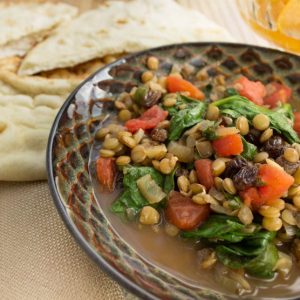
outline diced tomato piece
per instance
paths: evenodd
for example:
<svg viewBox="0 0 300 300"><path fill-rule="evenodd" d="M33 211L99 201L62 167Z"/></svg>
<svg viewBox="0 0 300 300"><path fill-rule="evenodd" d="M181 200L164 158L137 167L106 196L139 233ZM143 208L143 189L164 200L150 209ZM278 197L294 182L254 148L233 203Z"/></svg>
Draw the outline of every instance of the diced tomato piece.
<svg viewBox="0 0 300 300"><path fill-rule="evenodd" d="M279 102L283 104L284 103L288 102L291 96L292 92L290 88L285 85L275 82L273 82L266 85L266 89L267 93L266 97L264 99L264 104L268 105L272 108L276 107Z"/></svg>
<svg viewBox="0 0 300 300"><path fill-rule="evenodd" d="M167 84L167 88L168 92L174 93L179 92L189 92L190 96L191 97L196 99L203 100L205 96L204 93L191 83L189 81L179 78L180 77L169 75L166 80Z"/></svg>
<svg viewBox="0 0 300 300"><path fill-rule="evenodd" d="M243 96L247 98L251 101L258 105L263 105L263 99L266 94L266 89L264 85L259 81L251 81L247 78L244 76L239 77L235 82L235 86L241 96Z"/></svg>
<svg viewBox="0 0 300 300"><path fill-rule="evenodd" d="M210 212L210 208L208 204L203 205L199 205L193 202L191 198L184 196L178 192L174 191L170 193L165 214L166 218L169 222L177 227L182 230L191 230L197 227L203 223L208 219Z"/></svg>
<svg viewBox="0 0 300 300"><path fill-rule="evenodd" d="M212 167L212 161L208 159L200 159L195 161L195 166L197 174L198 179L201 184L205 186L208 191L214 184L214 181Z"/></svg>
<svg viewBox="0 0 300 300"><path fill-rule="evenodd" d="M299 136L300 134L300 112L295 112L294 115L294 127L293 125L294 130L298 133Z"/></svg>
<svg viewBox="0 0 300 300"><path fill-rule="evenodd" d="M125 126L129 131L133 133L136 132L140 128L145 130L152 129L157 126L160 122L166 119L168 115L168 112L161 109L158 105L154 105L154 106L150 108L142 114L139 118L135 119L128 120L125 124Z"/></svg>
<svg viewBox="0 0 300 300"><path fill-rule="evenodd" d="M212 142L213 147L216 152L219 156L225 156L238 155L242 153L243 151L243 145L241 137L239 134L231 134L233 135L228 135L217 139Z"/></svg>
<svg viewBox="0 0 300 300"><path fill-rule="evenodd" d="M266 164L264 164L259 167L259 171L258 175L260 179L264 186L258 187L258 191L261 199L266 202L269 202L281 197L290 187L294 182L294 178L283 170L273 166Z"/></svg>
<svg viewBox="0 0 300 300"><path fill-rule="evenodd" d="M96 170L97 178L102 187L110 192L114 190L116 175L116 168L114 160L110 158L99 157L96 162Z"/></svg>
<svg viewBox="0 0 300 300"><path fill-rule="evenodd" d="M240 192L240 195L246 205L254 209L255 210L259 209L259 207L265 204L265 202L260 196L258 191L256 187L250 187L245 190Z"/></svg>

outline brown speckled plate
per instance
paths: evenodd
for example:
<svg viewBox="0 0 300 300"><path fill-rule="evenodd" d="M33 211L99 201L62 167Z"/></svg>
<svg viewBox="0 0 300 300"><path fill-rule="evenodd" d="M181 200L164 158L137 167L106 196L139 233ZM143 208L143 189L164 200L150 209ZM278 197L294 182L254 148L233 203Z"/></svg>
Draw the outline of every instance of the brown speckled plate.
<svg viewBox="0 0 300 300"><path fill-rule="evenodd" d="M230 76L240 74L266 82L278 80L292 88L294 98L300 98L300 57L279 51L247 45L218 43L192 43L166 46L145 51L121 59L103 68L83 82L68 98L58 114L51 131L47 153L47 163L49 183L54 201L62 217L70 231L82 247L97 264L121 284L134 293L145 299L228 299L232 297L218 291L210 290L201 286L201 282L196 286L190 286L164 270L150 263L139 254L116 233L102 209L97 205L92 181L93 177L89 170L89 160L95 132L100 126L106 115L112 112L112 105L104 100L109 96L115 96L124 91L130 91L132 87L140 83L140 75L146 68L145 62L148 56L154 55L160 59L160 65L157 75L167 75L174 64L192 67L192 71L186 78L191 81L197 72L204 67L208 67L208 75L213 76L220 73ZM284 295L284 298L297 299L297 294Z"/></svg>

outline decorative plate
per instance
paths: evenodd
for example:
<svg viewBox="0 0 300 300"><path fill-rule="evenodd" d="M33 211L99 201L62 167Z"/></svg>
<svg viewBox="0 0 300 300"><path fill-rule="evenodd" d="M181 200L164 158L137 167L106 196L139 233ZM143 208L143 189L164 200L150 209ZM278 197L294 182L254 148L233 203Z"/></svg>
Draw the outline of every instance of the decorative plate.
<svg viewBox="0 0 300 300"><path fill-rule="evenodd" d="M300 98L300 57L279 51L247 45L219 43L191 43L173 45L152 49L122 58L100 70L83 82L67 99L57 116L51 131L47 153L47 163L49 183L54 201L60 214L70 231L82 247L97 264L127 289L144 299L222 299L237 298L207 288L201 283L191 286L166 270L151 263L120 236L113 227L103 208L97 204L93 181L93 168L89 168L89 161L93 151L94 134L108 114L112 112L111 103L106 101L107 97L116 96L125 91L129 91L140 82L141 73L146 70L146 59L151 55L158 56L160 63L157 73L162 76L167 74L174 65L183 65L194 70L187 79L193 82L193 74L206 66L209 76L215 76L220 73L228 76L242 74L250 78L258 78L264 82L279 80L287 84L293 88L294 96Z"/></svg>

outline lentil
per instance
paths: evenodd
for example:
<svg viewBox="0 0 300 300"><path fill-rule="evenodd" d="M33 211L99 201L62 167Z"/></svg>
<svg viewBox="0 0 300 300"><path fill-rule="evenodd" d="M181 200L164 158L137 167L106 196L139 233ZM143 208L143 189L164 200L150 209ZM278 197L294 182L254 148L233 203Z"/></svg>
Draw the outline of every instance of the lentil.
<svg viewBox="0 0 300 300"><path fill-rule="evenodd" d="M264 228L269 231L278 231L282 226L282 220L279 218L272 218L264 217L262 223L263 228Z"/></svg>
<svg viewBox="0 0 300 300"><path fill-rule="evenodd" d="M198 181L198 179L197 174L195 170L191 170L189 174L189 179L192 184L195 183L199 182Z"/></svg>
<svg viewBox="0 0 300 300"><path fill-rule="evenodd" d="M104 127L100 128L96 133L95 138L98 139L103 139L106 135L110 133L110 130L108 128Z"/></svg>
<svg viewBox="0 0 300 300"><path fill-rule="evenodd" d="M196 148L201 158L206 158L210 157L213 153L213 149L211 143L208 141L199 141L201 142L196 142Z"/></svg>
<svg viewBox="0 0 300 300"><path fill-rule="evenodd" d="M136 145L137 144L134 138L129 136L124 135L120 137L119 140L120 142L126 146L128 146L130 148L134 148Z"/></svg>
<svg viewBox="0 0 300 300"><path fill-rule="evenodd" d="M168 97L163 100L163 105L166 107L170 107L175 106L177 101L175 97L174 98L172 97Z"/></svg>
<svg viewBox="0 0 300 300"><path fill-rule="evenodd" d="M292 148L287 148L284 150L284 154L283 154L285 159L290 162L294 163L299 161L299 155L296 149Z"/></svg>
<svg viewBox="0 0 300 300"><path fill-rule="evenodd" d="M265 130L269 127L270 123L270 121L269 117L263 114L257 114L253 119L252 121L254 128L261 131Z"/></svg>
<svg viewBox="0 0 300 300"><path fill-rule="evenodd" d="M144 130L140 128L133 136L134 140L135 140L136 144L139 144L143 138L144 136Z"/></svg>
<svg viewBox="0 0 300 300"><path fill-rule="evenodd" d="M214 180L214 184L216 188L220 191L224 190L223 189L223 179L219 177L215 177Z"/></svg>
<svg viewBox="0 0 300 300"><path fill-rule="evenodd" d="M209 104L208 107L206 117L206 119L213 121L214 121L218 120L220 112L219 113L219 108L216 106L212 104Z"/></svg>
<svg viewBox="0 0 300 300"><path fill-rule="evenodd" d="M179 230L175 225L168 223L166 223L165 226L165 231L167 234L168 235L173 237L177 235L178 235L179 231Z"/></svg>
<svg viewBox="0 0 300 300"><path fill-rule="evenodd" d="M234 195L235 193L236 195L236 189L233 182L231 178L225 178L223 181L223 186L224 190L230 194Z"/></svg>
<svg viewBox="0 0 300 300"><path fill-rule="evenodd" d="M282 210L285 208L285 201L281 199L277 199L273 201L271 201L273 202L269 205L276 208L281 211Z"/></svg>
<svg viewBox="0 0 300 300"><path fill-rule="evenodd" d="M247 118L243 117L245 116L241 116L237 119L236 123L236 127L240 132L241 135L247 135L249 132L249 124Z"/></svg>
<svg viewBox="0 0 300 300"><path fill-rule="evenodd" d="M128 156L119 156L116 160L116 164L120 166L124 166L129 164L131 160L132 159Z"/></svg>
<svg viewBox="0 0 300 300"><path fill-rule="evenodd" d="M188 192L190 188L190 183L187 177L185 176L179 176L177 180L177 184L180 190L184 192Z"/></svg>
<svg viewBox="0 0 300 300"><path fill-rule="evenodd" d="M278 218L280 216L280 212L278 208L270 206L264 205L260 207L258 211L262 216L270 218Z"/></svg>
<svg viewBox="0 0 300 300"><path fill-rule="evenodd" d="M132 161L136 163L140 163L146 159L146 152L144 146L140 145L138 145L134 147L131 152L131 157Z"/></svg>
<svg viewBox="0 0 300 300"><path fill-rule="evenodd" d="M144 206L141 211L139 219L140 223L146 225L153 225L158 223L160 219L160 215L158 211L154 208L150 206Z"/></svg>
<svg viewBox="0 0 300 300"><path fill-rule="evenodd" d="M120 144L117 138L107 138L103 143L103 148L110 150L113 150L119 146Z"/></svg>
<svg viewBox="0 0 300 300"><path fill-rule="evenodd" d="M293 204L294 204L296 208L300 209L300 196L296 196L294 197L293 198Z"/></svg>
<svg viewBox="0 0 300 300"><path fill-rule="evenodd" d="M273 133L273 129L269 128L265 130L260 137L260 142L263 143L270 139L272 137Z"/></svg>
<svg viewBox="0 0 300 300"><path fill-rule="evenodd" d="M229 135L231 135L239 133L239 130L235 127L221 127L217 128L215 132L218 137L223 137Z"/></svg>
<svg viewBox="0 0 300 300"><path fill-rule="evenodd" d="M152 78L153 80L154 74L150 71L146 71L142 74L141 79L143 83L145 83L151 80Z"/></svg>
<svg viewBox="0 0 300 300"><path fill-rule="evenodd" d="M125 103L121 102L123 101L117 100L114 102L115 107L120 110L122 109L126 109L126 107Z"/></svg>
<svg viewBox="0 0 300 300"><path fill-rule="evenodd" d="M132 118L132 114L129 110L125 109L123 109L119 112L118 117L121 120L119 121L125 122L131 119Z"/></svg>
<svg viewBox="0 0 300 300"><path fill-rule="evenodd" d="M288 193L288 197L291 198L293 198L295 196L300 196L300 185L296 186L293 186L289 189Z"/></svg>
<svg viewBox="0 0 300 300"><path fill-rule="evenodd" d="M260 152L258 153L254 156L253 162L254 161L256 163L258 163L265 162L265 161L269 156L270 155L266 152Z"/></svg>
<svg viewBox="0 0 300 300"><path fill-rule="evenodd" d="M191 190L193 194L203 194L203 196L206 192L206 188L202 185L198 183L192 183L190 186L190 190Z"/></svg>
<svg viewBox="0 0 300 300"><path fill-rule="evenodd" d="M159 164L160 171L164 174L169 174L174 170L176 163L178 159L177 157L173 156L171 159L165 158L160 161L160 166Z"/></svg>
<svg viewBox="0 0 300 300"><path fill-rule="evenodd" d="M199 194L197 194L192 197L192 201L197 204L202 205L206 204L206 202L203 196L205 196L201 193Z"/></svg>
<svg viewBox="0 0 300 300"><path fill-rule="evenodd" d="M282 212L281 216L283 221L290 225L294 225L293 226L297 225L297 223L292 211L287 209L284 209Z"/></svg>
<svg viewBox="0 0 300 300"><path fill-rule="evenodd" d="M251 210L248 206L244 205L239 209L238 216L238 217L243 224L248 225L252 223L253 219L254 218Z"/></svg>
<svg viewBox="0 0 300 300"><path fill-rule="evenodd" d="M215 176L219 176L220 175L225 171L226 165L224 160L220 158L219 158L215 160L214 160L212 164L213 175Z"/></svg>
<svg viewBox="0 0 300 300"><path fill-rule="evenodd" d="M101 157L110 158L108 157L113 157L115 154L115 152L111 150L105 149L100 149L100 150L99 152Z"/></svg>
<svg viewBox="0 0 300 300"><path fill-rule="evenodd" d="M299 166L294 174L294 183L296 184L300 184L300 168Z"/></svg>
<svg viewBox="0 0 300 300"><path fill-rule="evenodd" d="M151 70L157 70L159 66L159 61L156 57L152 56L150 56L149 58L148 56L147 63L147 67Z"/></svg>

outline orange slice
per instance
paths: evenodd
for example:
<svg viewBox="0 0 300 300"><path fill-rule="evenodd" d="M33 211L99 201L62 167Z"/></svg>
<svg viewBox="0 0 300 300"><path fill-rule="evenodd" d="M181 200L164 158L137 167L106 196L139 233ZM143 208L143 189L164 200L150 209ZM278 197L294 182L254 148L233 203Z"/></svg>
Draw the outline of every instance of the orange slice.
<svg viewBox="0 0 300 300"><path fill-rule="evenodd" d="M285 34L290 37L297 39L300 39L300 0L289 0L285 7L283 9L278 19L278 28L281 33Z"/></svg>

